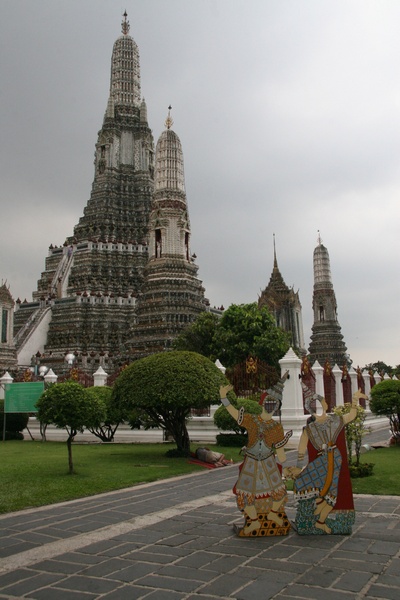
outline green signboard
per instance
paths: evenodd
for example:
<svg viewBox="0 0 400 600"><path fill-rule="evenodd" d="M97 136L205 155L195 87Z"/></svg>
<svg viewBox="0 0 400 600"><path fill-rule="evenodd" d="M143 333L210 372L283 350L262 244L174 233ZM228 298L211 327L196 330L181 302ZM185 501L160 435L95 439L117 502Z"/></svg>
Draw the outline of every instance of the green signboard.
<svg viewBox="0 0 400 600"><path fill-rule="evenodd" d="M26 383L13 383L5 385L5 394L4 413L16 413L37 412L35 405L44 390L44 382L28 382Z"/></svg>

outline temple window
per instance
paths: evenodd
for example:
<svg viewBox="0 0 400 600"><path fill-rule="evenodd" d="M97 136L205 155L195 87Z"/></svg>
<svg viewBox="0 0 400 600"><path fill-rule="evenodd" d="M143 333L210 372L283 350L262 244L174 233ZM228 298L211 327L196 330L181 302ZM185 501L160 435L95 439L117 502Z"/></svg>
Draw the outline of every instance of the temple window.
<svg viewBox="0 0 400 600"><path fill-rule="evenodd" d="M1 329L1 343L7 343L7 339L8 319L8 312L7 310L3 308L2 310Z"/></svg>
<svg viewBox="0 0 400 600"><path fill-rule="evenodd" d="M161 229L156 229L155 232L155 254L156 258L160 258L162 253L162 242Z"/></svg>

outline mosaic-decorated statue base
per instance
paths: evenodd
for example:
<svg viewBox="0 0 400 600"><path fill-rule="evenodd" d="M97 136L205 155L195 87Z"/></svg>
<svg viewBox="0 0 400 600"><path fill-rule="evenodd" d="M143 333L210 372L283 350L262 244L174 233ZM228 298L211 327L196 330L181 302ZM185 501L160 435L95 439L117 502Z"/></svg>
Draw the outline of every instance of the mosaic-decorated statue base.
<svg viewBox="0 0 400 600"><path fill-rule="evenodd" d="M288 534L291 528L291 525L285 512L279 512L278 515L283 521L282 526L267 518L267 513L262 513L258 514L258 517L261 527L248 533L244 533L244 527L249 526L252 521L246 516L243 528L235 524L234 529L235 533L240 537L260 537L283 536Z"/></svg>
<svg viewBox="0 0 400 600"><path fill-rule="evenodd" d="M319 516L314 514L316 506L315 499L299 500L295 521L293 525L294 530L300 535L329 535L328 532L316 527ZM352 527L355 521L355 510L345 510L335 511L335 510L330 513L325 522L330 531L330 535L348 535L352 533Z"/></svg>

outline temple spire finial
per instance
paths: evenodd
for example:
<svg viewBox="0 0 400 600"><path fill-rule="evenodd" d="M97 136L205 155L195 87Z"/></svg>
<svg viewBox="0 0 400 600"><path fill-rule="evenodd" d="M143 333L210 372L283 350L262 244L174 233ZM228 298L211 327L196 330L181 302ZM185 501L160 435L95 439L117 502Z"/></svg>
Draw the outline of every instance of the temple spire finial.
<svg viewBox="0 0 400 600"><path fill-rule="evenodd" d="M169 105L168 110L168 115L165 122L165 127L168 129L170 129L174 123L172 118L170 114L172 107L173 106Z"/></svg>
<svg viewBox="0 0 400 600"><path fill-rule="evenodd" d="M320 246L322 243L322 239L320 234L320 230L318 230L317 243Z"/></svg>
<svg viewBox="0 0 400 600"><path fill-rule="evenodd" d="M278 264L277 266L276 248L275 238L275 234L273 232L273 241L274 259L274 268L277 268Z"/></svg>
<svg viewBox="0 0 400 600"><path fill-rule="evenodd" d="M130 24L128 20L127 19L127 12L126 9L123 15L124 19L121 24L122 28L122 32L124 35L128 35L130 28Z"/></svg>

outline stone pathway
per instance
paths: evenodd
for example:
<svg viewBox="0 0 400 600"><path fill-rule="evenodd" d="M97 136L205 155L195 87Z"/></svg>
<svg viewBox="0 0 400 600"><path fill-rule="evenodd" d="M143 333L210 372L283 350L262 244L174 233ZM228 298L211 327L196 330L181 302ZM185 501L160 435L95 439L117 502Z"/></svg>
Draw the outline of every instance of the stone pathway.
<svg viewBox="0 0 400 600"><path fill-rule="evenodd" d="M282 538L237 538L231 525L242 522L231 489L237 477L237 466L203 472L74 501L0 516L0 598L22 598L44 600L138 599L171 600L266 600L270 598L331 600L400 598L400 497L355 496L357 519L351 536L298 536L293 532ZM287 511L289 518L295 518L291 499Z"/></svg>

